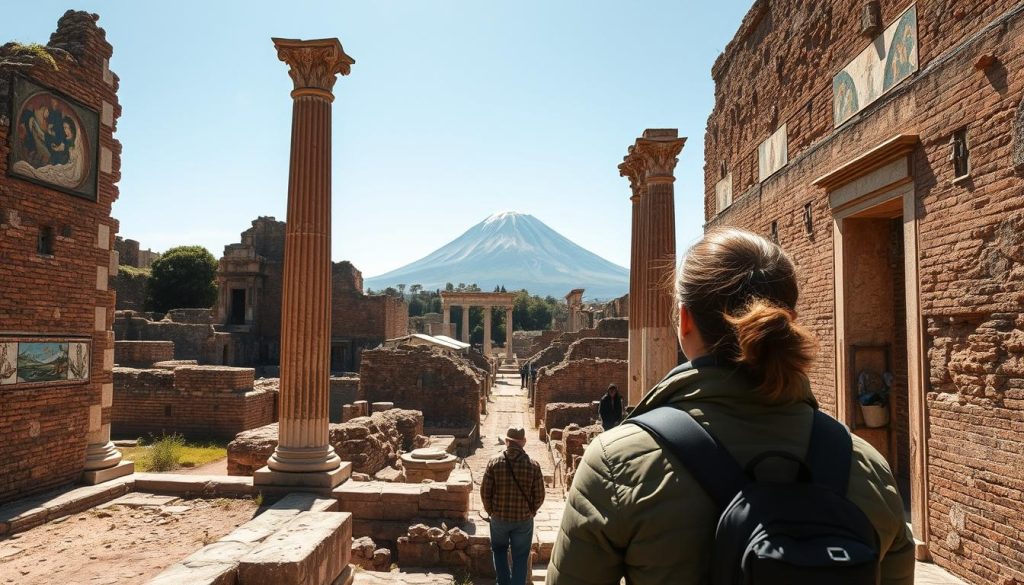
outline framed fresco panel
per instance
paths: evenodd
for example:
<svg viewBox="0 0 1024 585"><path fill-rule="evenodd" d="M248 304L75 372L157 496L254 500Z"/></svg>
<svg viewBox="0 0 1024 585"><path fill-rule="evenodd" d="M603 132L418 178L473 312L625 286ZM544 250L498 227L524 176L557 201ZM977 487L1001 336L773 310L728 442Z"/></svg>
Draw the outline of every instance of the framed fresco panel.
<svg viewBox="0 0 1024 585"><path fill-rule="evenodd" d="M833 98L834 126L839 126L918 70L918 34L916 5L911 5L866 48L833 78Z"/></svg>
<svg viewBox="0 0 1024 585"><path fill-rule="evenodd" d="M99 117L97 113L56 91L40 86L21 76L14 76L11 121L10 153L7 174L94 201L97 197L97 184Z"/></svg>
<svg viewBox="0 0 1024 585"><path fill-rule="evenodd" d="M26 338L22 339L0 339L0 388L19 388L25 386L47 386L88 382L90 377L91 344L88 340L76 339Z"/></svg>

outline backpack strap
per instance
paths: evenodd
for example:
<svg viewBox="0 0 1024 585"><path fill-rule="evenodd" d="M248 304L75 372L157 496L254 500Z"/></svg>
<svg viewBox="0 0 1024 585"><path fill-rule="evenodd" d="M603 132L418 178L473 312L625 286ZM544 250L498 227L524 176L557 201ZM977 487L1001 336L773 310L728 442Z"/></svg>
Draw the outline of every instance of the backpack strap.
<svg viewBox="0 0 1024 585"><path fill-rule="evenodd" d="M815 410L810 441L806 457L806 462L811 471L814 483L828 487L844 497L847 492L852 460L852 438L849 430L846 426L819 410Z"/></svg>
<svg viewBox="0 0 1024 585"><path fill-rule="evenodd" d="M749 483L749 479L735 459L722 447L712 435L686 411L665 405L624 421L641 427L654 437L662 447L679 459L702 488L716 503L723 511L742 488Z"/></svg>

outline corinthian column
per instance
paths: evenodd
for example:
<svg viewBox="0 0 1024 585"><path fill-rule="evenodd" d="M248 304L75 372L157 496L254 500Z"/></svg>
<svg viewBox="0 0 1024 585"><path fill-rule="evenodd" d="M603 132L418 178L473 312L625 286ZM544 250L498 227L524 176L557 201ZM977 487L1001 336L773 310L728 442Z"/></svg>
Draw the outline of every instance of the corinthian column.
<svg viewBox="0 0 1024 585"><path fill-rule="evenodd" d="M641 320L644 296L640 293L644 288L642 282L646 271L641 268L643 264L641 254L641 205L643 186L639 168L634 159L627 155L619 166L620 175L628 178L632 194L630 199L632 206L631 231L631 248L629 294L628 339L628 380L627 405L635 406L649 388L646 384ZM630 146L629 153L634 149Z"/></svg>
<svg viewBox="0 0 1024 585"><path fill-rule="evenodd" d="M635 143L630 155L638 169L643 191L640 204L641 246L641 268L644 273L643 288L639 293L644 296L641 320L645 391L658 382L676 363L678 344L676 333L670 321L674 303L672 286L675 270L674 169L686 139L678 137L677 129L648 129Z"/></svg>
<svg viewBox="0 0 1024 585"><path fill-rule="evenodd" d="M328 439L329 365L331 309L331 268L330 249L331 227L331 104L334 98L332 91L337 74L347 75L354 60L345 54L337 38L307 41L274 38L279 58L289 65L289 73L294 83L292 129L282 302L280 406L278 446L269 459L267 467L256 472L256 484L332 487L344 480L341 463Z"/></svg>

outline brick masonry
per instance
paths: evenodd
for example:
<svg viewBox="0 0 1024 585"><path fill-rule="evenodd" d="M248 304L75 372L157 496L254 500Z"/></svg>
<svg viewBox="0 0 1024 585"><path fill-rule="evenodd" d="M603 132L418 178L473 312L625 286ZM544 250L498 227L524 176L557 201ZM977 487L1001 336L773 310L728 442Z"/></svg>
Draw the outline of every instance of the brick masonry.
<svg viewBox="0 0 1024 585"><path fill-rule="evenodd" d="M170 341L123 341L117 340L115 344L114 360L117 365L128 367L150 367L157 362L169 361L174 359L174 344Z"/></svg>
<svg viewBox="0 0 1024 585"><path fill-rule="evenodd" d="M110 332L115 296L100 274L111 266L112 244L119 225L110 215L111 206L118 196L121 145L113 136L121 110L117 97L118 79L106 68L113 51L93 14L69 11L60 18L47 46L58 68L36 59L15 56L0 49L0 338L18 334L80 338L92 343L89 380L83 384L0 389L0 431L8 457L0 458L0 503L74 481L80 477L85 460L90 406L100 410L100 425L110 421L110 408L103 406L102 389L113 381L106 355L113 352L113 337ZM95 202L8 175L12 128L19 122L8 118L13 97L11 81L13 74L24 76L38 85L58 91L99 114L106 104L113 115L99 124L97 157L109 152L110 169L97 169ZM37 238L43 226L53 227L53 255L37 253Z"/></svg>
<svg viewBox="0 0 1024 585"><path fill-rule="evenodd" d="M590 358L563 363L542 369L538 374L534 399L535 425L539 427L544 417L546 404L556 402L585 403L600 399L609 384L614 383L620 388L624 388L627 381L627 361L595 358Z"/></svg>
<svg viewBox="0 0 1024 585"><path fill-rule="evenodd" d="M230 439L240 432L266 425L276 420L277 392L276 387L262 384L254 386L253 369L210 366L182 366L172 370L158 369L139 369L118 367L114 369L114 397L111 421L113 436L127 438L142 437L178 433L190 438Z"/></svg>
<svg viewBox="0 0 1024 585"><path fill-rule="evenodd" d="M369 402L393 402L396 407L422 411L426 428L446 428L475 427L479 425L481 397L485 392L486 373L462 359L441 351L422 347L405 346L397 349L376 349L363 352L360 374L360 395Z"/></svg>
<svg viewBox="0 0 1024 585"><path fill-rule="evenodd" d="M572 343L567 349L564 360L569 361L591 358L598 358L624 360L628 360L628 340L619 338L592 337L578 340Z"/></svg>
<svg viewBox="0 0 1024 585"><path fill-rule="evenodd" d="M717 95L705 138L705 216L708 227L734 224L767 235L775 221L780 243L797 263L801 284L800 318L818 337L822 351L811 372L811 386L826 411L836 412L836 380L833 216L827 193L811 182L898 134L920 136L908 155L917 225L920 315L905 315L898 305L890 309L895 320L919 317L923 331L923 397L925 402L928 548L936 563L974 583L1024 583L1024 525L1017 510L1024 499L1024 427L1020 426L1024 394L1020 332L1024 325L1024 180L1014 161L1014 140L1020 140L1019 110L1024 90L1024 5L1012 0L989 0L967 3L917 3L919 70L838 128L834 127L832 77L870 43L860 32L860 3L756 2L713 69ZM759 183L756 147L784 123L788 127L788 166ZM952 134L966 128L970 157L968 176L957 179L949 159ZM732 174L733 206L716 215L715 187L725 171ZM907 406L897 394L893 401L893 433L906 434ZM906 3L881 1L883 24L888 27L907 7ZM889 462L906 474L907 447L898 445ZM804 229L804 204L810 204L810 231ZM907 342L896 335L888 338L898 350Z"/></svg>

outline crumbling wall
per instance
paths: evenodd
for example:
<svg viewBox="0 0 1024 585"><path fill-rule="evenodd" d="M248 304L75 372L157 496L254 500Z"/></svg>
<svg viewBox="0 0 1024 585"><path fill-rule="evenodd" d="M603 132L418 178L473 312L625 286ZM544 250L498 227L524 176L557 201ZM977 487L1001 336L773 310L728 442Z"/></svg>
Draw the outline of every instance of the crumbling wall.
<svg viewBox="0 0 1024 585"><path fill-rule="evenodd" d="M598 337L590 337L573 342L566 350L564 361L571 361L590 358L598 358L624 360L628 360L628 340L616 338Z"/></svg>
<svg viewBox="0 0 1024 585"><path fill-rule="evenodd" d="M418 410L423 413L425 426L429 429L444 428L475 427L479 424L481 397L484 391L485 376L464 360L442 351L423 347L404 346L399 348L380 348L363 352L360 374L360 395L370 402L393 402L396 407Z"/></svg>
<svg viewBox="0 0 1024 585"><path fill-rule="evenodd" d="M342 412L345 404L350 404L359 400L363 400L359 390L359 376L331 376L329 383L329 421L334 422L343 422Z"/></svg>
<svg viewBox="0 0 1024 585"><path fill-rule="evenodd" d="M619 318L606 318L599 320L595 328L595 335L598 337L607 337L624 339L628 339L629 318L617 317Z"/></svg>
<svg viewBox="0 0 1024 585"><path fill-rule="evenodd" d="M580 403L554 402L546 404L544 411L544 423L540 436L542 440L547 440L547 432L553 429L563 429L572 423L581 426L593 425L598 416L597 408L590 402Z"/></svg>
<svg viewBox="0 0 1024 585"><path fill-rule="evenodd" d="M354 472L372 475L385 468L395 466L401 452L413 449L417 437L423 434L423 415L419 411L392 409L387 411L375 413L368 417L360 417L345 423L333 423L329 425L329 441L342 461L352 461ZM274 423L238 434L228 446L228 475L250 475L264 465L278 444L278 425Z"/></svg>
<svg viewBox="0 0 1024 585"><path fill-rule="evenodd" d="M594 400L599 400L606 390L608 385L614 383L620 388L625 388L627 383L627 361L594 358L561 363L541 370L538 374L534 399L535 425L539 427L544 417L546 405L552 402L565 402L588 403Z"/></svg>
<svg viewBox="0 0 1024 585"><path fill-rule="evenodd" d="M242 431L268 424L276 419L276 405L278 393L275 387L254 384L253 369L213 366L182 366L172 370L117 367L114 371L113 407L111 416L112 432L115 436L129 438L177 433L189 438L230 438Z"/></svg>
<svg viewBox="0 0 1024 585"><path fill-rule="evenodd" d="M152 321L136 311L117 311L115 315L114 328L116 339L126 341L170 341L174 343L174 359L185 360L197 360L201 363L219 363L219 360L213 358L214 329L209 323L177 322L167 317L159 321Z"/></svg>
<svg viewBox="0 0 1024 585"><path fill-rule="evenodd" d="M127 367L152 367L154 363L174 360L174 343L169 341L126 341L116 340L115 345L114 361L117 365Z"/></svg>

